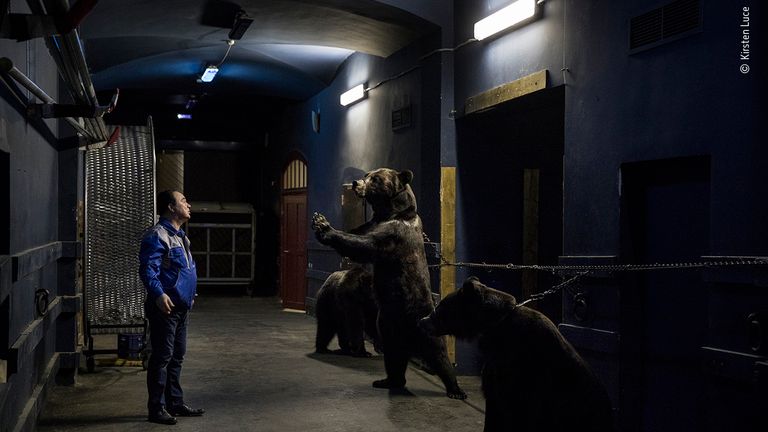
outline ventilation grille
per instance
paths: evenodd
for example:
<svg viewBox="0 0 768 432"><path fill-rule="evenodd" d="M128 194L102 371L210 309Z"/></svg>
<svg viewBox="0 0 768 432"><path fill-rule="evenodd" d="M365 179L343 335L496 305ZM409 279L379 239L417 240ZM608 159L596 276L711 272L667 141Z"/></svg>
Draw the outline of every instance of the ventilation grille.
<svg viewBox="0 0 768 432"><path fill-rule="evenodd" d="M630 35L629 40L630 50L636 50L648 48L685 36L701 29L702 16L699 0L679 0L630 19Z"/></svg>

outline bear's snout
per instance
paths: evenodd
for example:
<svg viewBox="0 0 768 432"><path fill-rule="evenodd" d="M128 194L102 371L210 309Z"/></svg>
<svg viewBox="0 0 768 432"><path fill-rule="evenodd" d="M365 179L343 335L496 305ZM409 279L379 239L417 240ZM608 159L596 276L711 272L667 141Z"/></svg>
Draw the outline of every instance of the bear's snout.
<svg viewBox="0 0 768 432"><path fill-rule="evenodd" d="M352 189L355 194L362 198L364 197L364 181L360 180L356 180L352 181Z"/></svg>

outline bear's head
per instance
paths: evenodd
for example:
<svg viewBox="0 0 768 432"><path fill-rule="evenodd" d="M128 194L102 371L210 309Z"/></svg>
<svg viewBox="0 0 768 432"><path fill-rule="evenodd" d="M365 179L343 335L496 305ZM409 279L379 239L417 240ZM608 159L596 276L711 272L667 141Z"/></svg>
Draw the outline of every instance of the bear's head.
<svg viewBox="0 0 768 432"><path fill-rule="evenodd" d="M368 172L362 180L352 181L353 191L360 197L365 199L373 208L374 212L382 215L399 213L411 209L416 212L416 200L410 185L414 175L410 170L399 171L387 168L381 168Z"/></svg>
<svg viewBox="0 0 768 432"><path fill-rule="evenodd" d="M500 322L515 308L516 300L513 296L486 286L475 277L470 277L464 282L463 286L440 301L433 312L419 322L419 326L428 333L435 336L450 334L462 338L473 338L495 326Z"/></svg>

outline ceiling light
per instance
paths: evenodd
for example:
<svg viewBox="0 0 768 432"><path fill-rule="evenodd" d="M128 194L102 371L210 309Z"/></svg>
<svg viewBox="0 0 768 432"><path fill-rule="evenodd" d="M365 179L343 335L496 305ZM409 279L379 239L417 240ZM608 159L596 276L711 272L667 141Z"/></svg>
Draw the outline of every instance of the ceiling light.
<svg viewBox="0 0 768 432"><path fill-rule="evenodd" d="M218 67L214 65L208 65L203 73L199 79L203 82L211 82L219 71Z"/></svg>
<svg viewBox="0 0 768 432"><path fill-rule="evenodd" d="M199 101L195 95L190 95L190 96L185 105L185 110L190 110L194 109L197 105Z"/></svg>
<svg viewBox="0 0 768 432"><path fill-rule="evenodd" d="M478 22L474 26L474 38L478 40L482 40L534 16L536 11L537 0L518 0Z"/></svg>
<svg viewBox="0 0 768 432"><path fill-rule="evenodd" d="M346 106L358 101L364 98L366 93L363 83L352 88L344 93L340 95L340 103L342 106Z"/></svg>
<svg viewBox="0 0 768 432"><path fill-rule="evenodd" d="M243 36L253 21L253 18L250 18L245 11L240 11L236 16L231 30L228 35L230 40L240 40Z"/></svg>

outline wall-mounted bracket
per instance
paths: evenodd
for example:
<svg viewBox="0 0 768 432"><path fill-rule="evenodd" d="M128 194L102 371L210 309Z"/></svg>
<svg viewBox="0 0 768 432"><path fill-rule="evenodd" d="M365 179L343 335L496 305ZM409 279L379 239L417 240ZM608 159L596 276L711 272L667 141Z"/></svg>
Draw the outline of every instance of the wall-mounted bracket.
<svg viewBox="0 0 768 432"><path fill-rule="evenodd" d="M55 100L19 70L14 65L10 59L3 57L0 61L0 71L28 90L44 104L27 104L27 112L31 115L36 115L43 118L63 118L81 135L89 141L85 148L99 148L110 145L116 141L119 136L119 128L115 128L109 136L106 135L106 128L101 118L104 114L113 111L118 99L119 90L117 90L111 101L109 106L94 106L85 104L75 105L57 104ZM85 119L93 119L97 121L95 128L93 123L89 126L76 118Z"/></svg>

